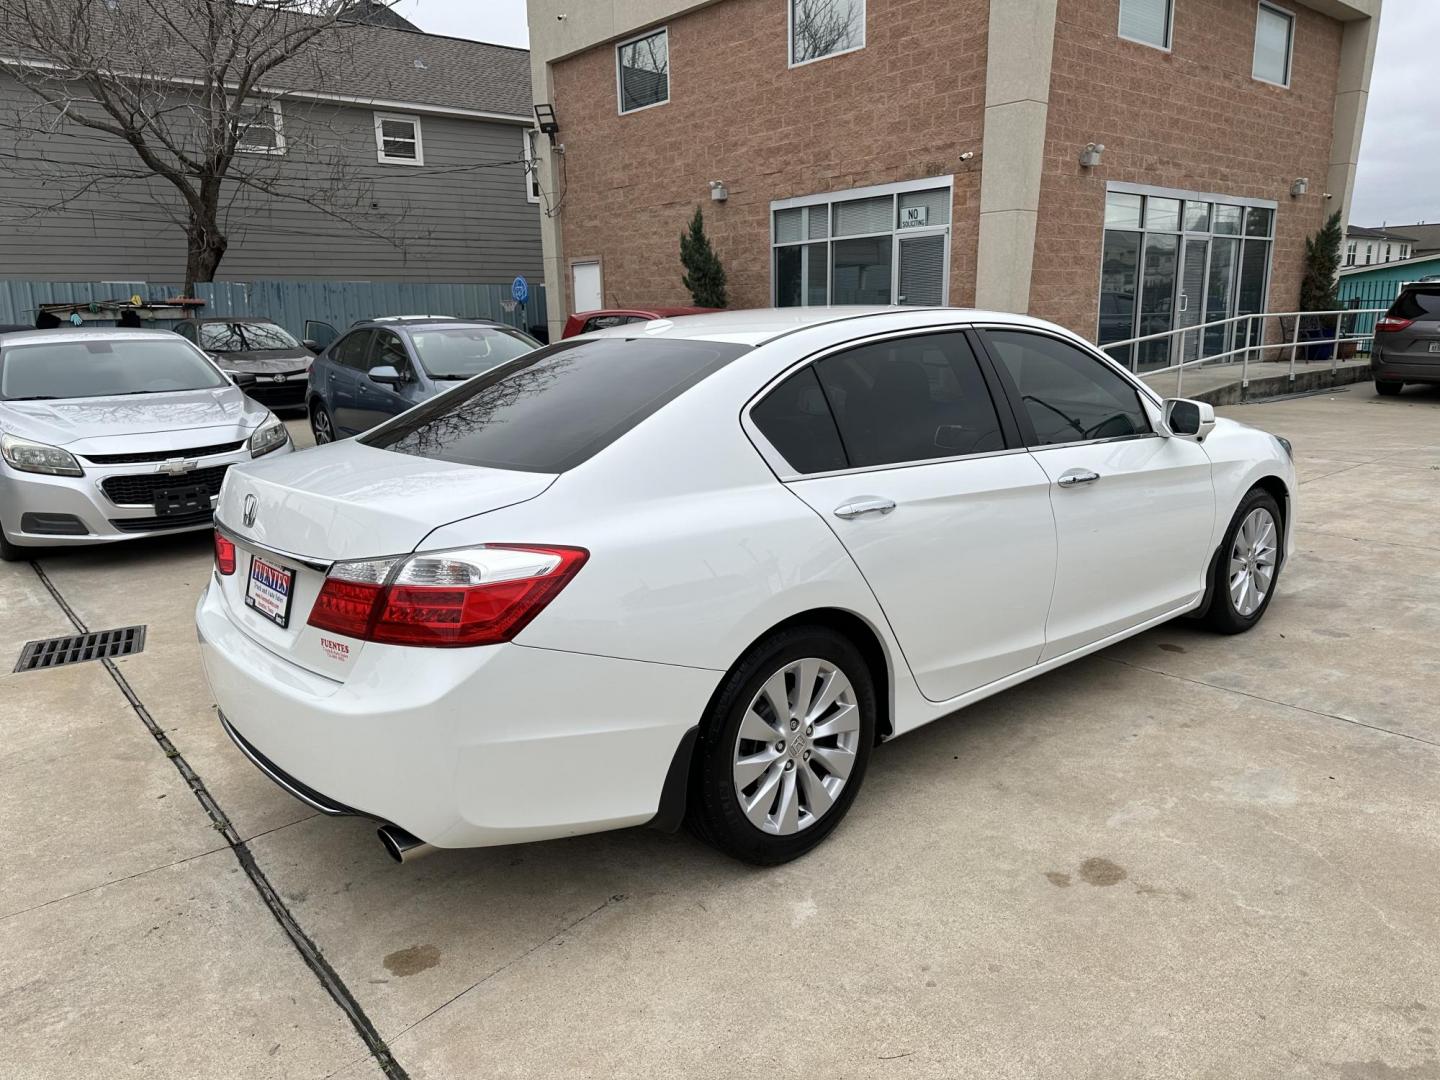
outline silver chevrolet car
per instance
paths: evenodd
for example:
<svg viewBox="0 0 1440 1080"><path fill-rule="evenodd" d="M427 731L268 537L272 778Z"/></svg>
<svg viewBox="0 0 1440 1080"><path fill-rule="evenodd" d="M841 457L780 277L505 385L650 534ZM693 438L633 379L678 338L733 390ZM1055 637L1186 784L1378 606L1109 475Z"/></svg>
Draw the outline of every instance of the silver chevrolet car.
<svg viewBox="0 0 1440 1080"><path fill-rule="evenodd" d="M248 398L198 347L165 330L65 329L0 333L0 559L25 558L27 547L110 542L209 527L222 480L229 466L292 449L286 428L270 411Z"/></svg>

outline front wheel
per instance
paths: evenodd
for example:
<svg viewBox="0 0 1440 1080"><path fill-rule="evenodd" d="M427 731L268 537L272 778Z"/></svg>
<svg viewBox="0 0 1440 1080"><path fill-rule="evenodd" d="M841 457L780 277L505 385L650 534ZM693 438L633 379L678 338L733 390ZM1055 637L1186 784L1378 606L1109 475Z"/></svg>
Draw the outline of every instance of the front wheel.
<svg viewBox="0 0 1440 1080"><path fill-rule="evenodd" d="M801 626L780 631L756 644L733 668L714 699L701 726L688 820L694 833L730 856L759 865L775 865L801 856L820 843L840 822L858 793L874 740L877 710L873 677L862 655L848 639L824 626Z"/></svg>
<svg viewBox="0 0 1440 1080"><path fill-rule="evenodd" d="M28 556L26 551L10 542L4 535L3 530L0 530L0 561L8 562L25 560Z"/></svg>
<svg viewBox="0 0 1440 1080"><path fill-rule="evenodd" d="M1205 620L1211 628L1221 633L1235 634L1247 631L1260 622L1273 596L1278 578L1283 538L1279 505L1270 492L1254 487L1243 499L1228 528L1212 568L1214 596Z"/></svg>

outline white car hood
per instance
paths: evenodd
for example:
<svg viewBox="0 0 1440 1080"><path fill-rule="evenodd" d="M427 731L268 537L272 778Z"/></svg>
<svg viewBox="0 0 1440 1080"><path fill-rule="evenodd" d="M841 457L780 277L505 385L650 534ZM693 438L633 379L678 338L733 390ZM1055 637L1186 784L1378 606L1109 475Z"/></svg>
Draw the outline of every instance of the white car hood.
<svg viewBox="0 0 1440 1080"><path fill-rule="evenodd" d="M251 401L235 386L142 395L50 401L0 401L0 428L17 436L67 448L73 452L106 453L191 447L237 441L248 437L269 412L264 407Z"/></svg>
<svg viewBox="0 0 1440 1080"><path fill-rule="evenodd" d="M233 467L227 475L217 508L217 519L238 536L284 552L328 562L409 553L429 534L442 525L535 498L553 483L556 475L492 469L444 462L373 448L350 439L310 450ZM254 523L245 524L245 503L248 495L256 496Z"/></svg>

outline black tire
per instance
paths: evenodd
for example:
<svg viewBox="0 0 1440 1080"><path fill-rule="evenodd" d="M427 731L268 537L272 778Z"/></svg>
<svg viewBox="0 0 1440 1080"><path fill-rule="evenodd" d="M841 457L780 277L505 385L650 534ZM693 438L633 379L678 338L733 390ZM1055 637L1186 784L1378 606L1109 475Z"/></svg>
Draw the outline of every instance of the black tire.
<svg viewBox="0 0 1440 1080"><path fill-rule="evenodd" d="M333 417L321 400L315 399L307 410L309 417L309 421L316 446L335 441L336 436ZM322 432L322 427L328 428L328 434Z"/></svg>
<svg viewBox="0 0 1440 1080"><path fill-rule="evenodd" d="M1403 382L1391 381L1383 381L1377 379L1374 384L1376 392L1381 396L1397 396L1401 394L1404 386Z"/></svg>
<svg viewBox="0 0 1440 1080"><path fill-rule="evenodd" d="M1204 620L1209 629L1224 634L1239 634L1252 629L1263 617L1276 591L1283 566L1284 536L1285 525L1280 506L1272 494L1262 488L1256 487L1247 492L1232 518L1210 569L1212 598ZM1258 607L1246 616L1238 610L1230 588L1230 559L1237 535L1247 517L1258 508L1269 512L1276 528L1276 560L1269 586Z"/></svg>
<svg viewBox="0 0 1440 1080"><path fill-rule="evenodd" d="M30 557L28 550L11 543L4 535L3 530L0 530L0 561L13 562L26 560Z"/></svg>
<svg viewBox="0 0 1440 1080"><path fill-rule="evenodd" d="M824 840L845 816L860 789L875 738L877 708L873 675L859 650L846 637L824 626L798 626L780 630L760 641L737 662L718 689L702 721L694 758L687 819L691 831L706 843L735 858L756 865L776 865L802 856ZM751 822L741 804L733 773L742 720L766 681L791 663L813 657L834 665L849 679L860 721L852 766L832 804L810 824L787 836L766 832ZM810 768L808 751L798 768ZM804 788L797 774L795 784Z"/></svg>

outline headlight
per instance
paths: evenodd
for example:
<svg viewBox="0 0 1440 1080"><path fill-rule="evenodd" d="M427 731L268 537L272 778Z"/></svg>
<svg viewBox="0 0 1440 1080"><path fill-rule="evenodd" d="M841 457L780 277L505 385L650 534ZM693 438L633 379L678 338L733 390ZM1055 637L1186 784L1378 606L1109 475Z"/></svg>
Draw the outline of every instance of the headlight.
<svg viewBox="0 0 1440 1080"><path fill-rule="evenodd" d="M249 440L248 445L252 458L260 457L285 445L288 441L288 432L283 423L273 416L253 433Z"/></svg>
<svg viewBox="0 0 1440 1080"><path fill-rule="evenodd" d="M1277 435L1273 436L1283 449L1288 457L1293 460L1293 448L1289 439Z"/></svg>
<svg viewBox="0 0 1440 1080"><path fill-rule="evenodd" d="M0 437L0 454L11 467L20 471L60 476L80 476L84 473L74 456L60 448L19 438L7 434Z"/></svg>

